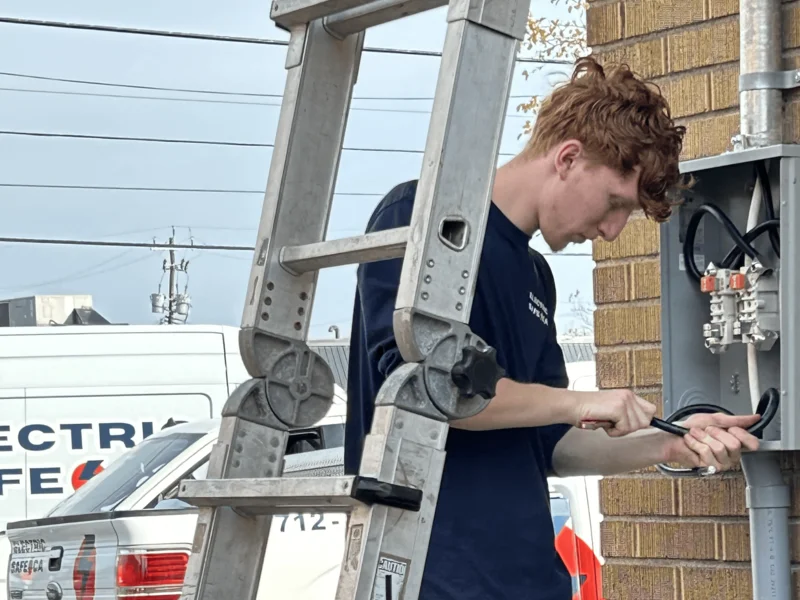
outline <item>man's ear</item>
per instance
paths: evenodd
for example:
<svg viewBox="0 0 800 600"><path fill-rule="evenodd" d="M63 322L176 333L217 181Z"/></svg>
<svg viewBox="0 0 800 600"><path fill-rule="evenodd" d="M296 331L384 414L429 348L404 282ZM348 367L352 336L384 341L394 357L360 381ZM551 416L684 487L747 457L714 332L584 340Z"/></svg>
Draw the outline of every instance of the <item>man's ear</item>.
<svg viewBox="0 0 800 600"><path fill-rule="evenodd" d="M576 140L567 140L559 145L556 150L554 157L554 166L561 179L565 179L569 171L575 167L576 160L582 155L582 145L580 141Z"/></svg>

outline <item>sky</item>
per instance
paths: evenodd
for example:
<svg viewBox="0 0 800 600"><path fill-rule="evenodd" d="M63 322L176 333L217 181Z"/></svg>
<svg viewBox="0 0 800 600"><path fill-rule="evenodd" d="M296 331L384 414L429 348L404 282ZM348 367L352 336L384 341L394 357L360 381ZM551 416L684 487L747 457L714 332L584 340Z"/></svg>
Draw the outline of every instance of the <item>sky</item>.
<svg viewBox="0 0 800 600"><path fill-rule="evenodd" d="M0 23L0 72L0 88L0 132L19 131L273 144L285 78L285 47L89 31ZM166 243L174 226L178 243L253 246L272 154L272 148L37 137L0 134L0 236ZM167 287L162 263L167 254L161 249L0 243L0 299L41 294L92 294L95 308L113 323L152 324L161 317L150 311L150 294ZM0 0L0 17L8 17L283 40L289 37L269 20L269 2L262 0L183 0L112 3L95 0ZM439 57L364 52L344 143L347 147L423 150L439 66ZM343 152L327 238L359 235L381 196L398 183L419 176L422 153ZM189 259L188 280L182 275L178 284L193 298L189 323L240 325L251 259L249 251L179 250L177 259ZM349 334L355 281L355 265L325 270L319 276L309 338L331 338L330 326L338 326L343 337ZM441 51L446 28L445 7L367 31L365 47ZM579 324L567 297L577 290L584 299L592 298L591 242L546 257L554 271L560 299L556 317L560 331ZM517 63L500 153L517 153L524 145L523 127L529 116L515 109L528 96L545 94L568 74L570 66L546 65L526 79L522 72L534 65ZM224 191L211 193L36 188L29 185L185 188ZM38 76L129 85L215 91L224 93L171 92L42 80L18 75ZM539 0L531 7L539 17L567 17L563 4ZM534 238L535 249L550 252L541 238ZM152 99L112 97L108 95L141 96ZM22 89L69 93L33 93Z"/></svg>

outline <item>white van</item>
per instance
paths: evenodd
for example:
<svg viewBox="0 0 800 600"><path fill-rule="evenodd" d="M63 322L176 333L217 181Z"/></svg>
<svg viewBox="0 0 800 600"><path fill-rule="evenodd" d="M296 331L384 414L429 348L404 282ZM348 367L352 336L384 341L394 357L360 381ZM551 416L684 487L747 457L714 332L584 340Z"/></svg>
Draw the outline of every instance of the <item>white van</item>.
<svg viewBox="0 0 800 600"><path fill-rule="evenodd" d="M217 417L231 392L249 377L240 357L237 327L185 325L169 326L0 327L0 532L8 522L40 517L124 452L172 421L193 421ZM340 420L344 428L347 348L344 342L326 340L309 344L329 362L337 382L338 401L331 416Z"/></svg>

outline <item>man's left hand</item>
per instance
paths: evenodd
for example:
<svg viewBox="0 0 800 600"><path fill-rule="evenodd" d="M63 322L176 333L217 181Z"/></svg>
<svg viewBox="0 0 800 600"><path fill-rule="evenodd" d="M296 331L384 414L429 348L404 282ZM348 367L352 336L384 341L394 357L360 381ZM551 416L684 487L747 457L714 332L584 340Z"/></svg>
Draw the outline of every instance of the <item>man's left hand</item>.
<svg viewBox="0 0 800 600"><path fill-rule="evenodd" d="M731 416L722 413L693 415L680 424L691 431L682 437L669 434L673 439L668 441L665 463L679 463L686 467L705 467L712 466L719 472L728 470L740 462L742 451L756 451L759 446L759 439L744 430L759 421L760 415Z"/></svg>

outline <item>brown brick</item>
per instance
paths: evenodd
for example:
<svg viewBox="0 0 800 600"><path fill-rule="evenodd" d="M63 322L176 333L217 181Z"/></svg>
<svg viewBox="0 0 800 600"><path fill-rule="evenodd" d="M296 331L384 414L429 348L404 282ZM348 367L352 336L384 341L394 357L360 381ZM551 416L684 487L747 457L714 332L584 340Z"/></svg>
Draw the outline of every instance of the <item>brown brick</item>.
<svg viewBox="0 0 800 600"><path fill-rule="evenodd" d="M649 33L678 27L703 20L704 6L704 0L629 0L625 5L625 37L633 37Z"/></svg>
<svg viewBox="0 0 800 600"><path fill-rule="evenodd" d="M654 404L657 408L656 416L663 417L663 396L661 392L649 392L645 393L637 392L640 397L645 400ZM646 470L651 471L655 471L655 467L651 467Z"/></svg>
<svg viewBox="0 0 800 600"><path fill-rule="evenodd" d="M787 143L796 143L800 142L800 99L798 101L787 103L785 107L784 134L784 141Z"/></svg>
<svg viewBox="0 0 800 600"><path fill-rule="evenodd" d="M648 219L640 218L631 220L616 240L610 243L600 240L594 242L593 247L594 260L599 261L616 258L624 258L636 256L645 256L658 254L660 246L660 230L658 224Z"/></svg>
<svg viewBox="0 0 800 600"><path fill-rule="evenodd" d="M680 478L677 482L679 502L679 514L683 516L743 516L747 514L745 502L745 488L743 476L739 475L712 479L698 478Z"/></svg>
<svg viewBox="0 0 800 600"><path fill-rule="evenodd" d="M683 592L682 600L727 600L753 598L751 571L749 567L736 567L730 564L725 564L718 567L683 567L680 574Z"/></svg>
<svg viewBox="0 0 800 600"><path fill-rule="evenodd" d="M800 474L793 474L785 478L790 487L791 502L790 513L792 517L800 517Z"/></svg>
<svg viewBox="0 0 800 600"><path fill-rule="evenodd" d="M594 312L595 324L595 343L599 346L605 346L632 343L655 342L660 341L661 325L661 305L647 305L645 306L599 307Z"/></svg>
<svg viewBox="0 0 800 600"><path fill-rule="evenodd" d="M718 115L710 118L694 119L686 123L687 129L681 158L684 160L720 154L726 151L731 145L731 138L739 132L739 112L730 114Z"/></svg>
<svg viewBox="0 0 800 600"><path fill-rule="evenodd" d="M676 514L674 491L674 481L668 478L654 477L608 477L600 480L601 512L605 515L632 515L667 516Z"/></svg>
<svg viewBox="0 0 800 600"><path fill-rule="evenodd" d="M686 560L712 560L716 558L716 525L712 522L700 522L669 520L638 522L639 544L637 558L681 559Z"/></svg>
<svg viewBox="0 0 800 600"><path fill-rule="evenodd" d="M647 260L632 264L631 299L636 300L659 298L661 294L660 260Z"/></svg>
<svg viewBox="0 0 800 600"><path fill-rule="evenodd" d="M635 556L636 550L636 526L634 522L627 520L613 520L605 519L600 523L601 545L601 553L604 558L621 557L630 557Z"/></svg>
<svg viewBox="0 0 800 600"><path fill-rule="evenodd" d="M788 452L781 452L779 456L781 463L781 468L784 470L800 470L800 452L794 451L790 451Z"/></svg>
<svg viewBox="0 0 800 600"><path fill-rule="evenodd" d="M710 87L711 91L711 110L718 110L735 107L739 106L739 65L732 65L713 70L710 75L711 83Z"/></svg>
<svg viewBox="0 0 800 600"><path fill-rule="evenodd" d="M800 68L800 55L796 54L789 54L783 56L783 68L787 70L791 70Z"/></svg>
<svg viewBox="0 0 800 600"><path fill-rule="evenodd" d="M623 35L622 1L614 3L588 7L586 14L587 45L590 46L600 45L621 39Z"/></svg>
<svg viewBox="0 0 800 600"><path fill-rule="evenodd" d="M709 78L708 73L689 73L678 76L655 81L668 101L673 117L680 118L700 114L710 110Z"/></svg>
<svg viewBox="0 0 800 600"><path fill-rule="evenodd" d="M632 361L631 352L627 351L620 351L608 352L598 351L596 358L596 370L597 384L600 389L617 388L625 388L631 386L632 382Z"/></svg>
<svg viewBox="0 0 800 600"><path fill-rule="evenodd" d="M731 15L738 14L739 10L739 0L709 0L709 18L712 19Z"/></svg>
<svg viewBox="0 0 800 600"><path fill-rule="evenodd" d="M791 559L793 563L800 563L800 524L794 523L790 525L790 544Z"/></svg>
<svg viewBox="0 0 800 600"><path fill-rule="evenodd" d="M601 264L596 267L593 272L593 277L594 299L596 305L618 302L620 302L630 299L630 292L629 275L631 265L626 264L609 266L604 266Z"/></svg>
<svg viewBox="0 0 800 600"><path fill-rule="evenodd" d="M666 71L666 38L663 37L634 44L625 45L614 49L604 51L600 49L595 55L602 64L627 64L634 72L647 79L664 75Z"/></svg>
<svg viewBox="0 0 800 600"><path fill-rule="evenodd" d="M725 523L720 525L719 534L720 559L724 561L746 562L750 560L750 546L749 523L746 521L734 523Z"/></svg>
<svg viewBox="0 0 800 600"><path fill-rule="evenodd" d="M727 18L705 26L669 35L667 39L667 72L675 73L701 67L739 60L739 25L738 18Z"/></svg>
<svg viewBox="0 0 800 600"><path fill-rule="evenodd" d="M783 49L791 49L800 47L800 3L795 3L783 7L784 11L781 25L782 29Z"/></svg>
<svg viewBox="0 0 800 600"><path fill-rule="evenodd" d="M678 576L677 569L673 567L660 567L641 565L621 564L615 563L613 559L608 561L603 570L603 597L609 600L675 600L678 584Z"/></svg>
<svg viewBox="0 0 800 600"><path fill-rule="evenodd" d="M633 385L640 387L654 386L662 384L662 357L660 348L646 349L636 350L632 352L633 375Z"/></svg>

